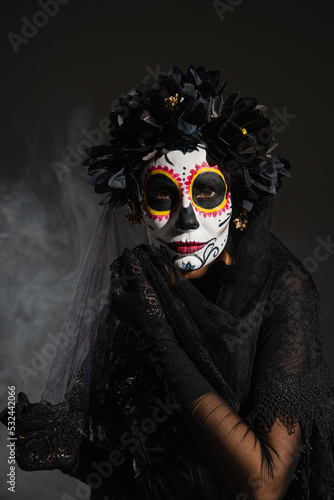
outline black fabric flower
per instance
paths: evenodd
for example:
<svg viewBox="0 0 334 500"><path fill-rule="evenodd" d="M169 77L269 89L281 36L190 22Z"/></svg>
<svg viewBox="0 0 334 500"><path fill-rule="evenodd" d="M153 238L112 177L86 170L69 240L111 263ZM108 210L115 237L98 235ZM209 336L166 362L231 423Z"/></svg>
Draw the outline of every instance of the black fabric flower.
<svg viewBox="0 0 334 500"><path fill-rule="evenodd" d="M115 208L135 199L137 195L136 174L147 161L173 149L197 142L205 146L212 157L232 176L232 191L235 198L247 211L251 210L255 202L265 194L275 194L281 183L280 176L289 176L290 163L271 154L277 145L275 141L269 118L264 114L265 108L254 99L240 97L239 93L232 93L224 101L223 94L226 84L216 91L219 81L219 71L206 71L202 65L196 69L191 65L186 73L172 64L168 75L160 75L157 88L145 83L127 92L126 96L119 99L120 106L110 114L110 132L112 139L108 145L88 149L89 158L83 163L88 167L88 173L97 193L109 193L101 203L111 203Z"/></svg>

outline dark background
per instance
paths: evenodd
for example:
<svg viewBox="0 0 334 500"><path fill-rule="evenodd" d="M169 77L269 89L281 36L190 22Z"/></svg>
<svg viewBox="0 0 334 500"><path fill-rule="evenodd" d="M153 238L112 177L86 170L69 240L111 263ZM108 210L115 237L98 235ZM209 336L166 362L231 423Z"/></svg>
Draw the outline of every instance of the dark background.
<svg viewBox="0 0 334 500"><path fill-rule="evenodd" d="M38 401L52 363L57 336L63 324L79 271L100 212L97 199L87 182L85 169L80 166L86 141L103 141L100 130L120 94L143 81L153 84L158 72L167 72L172 62L185 70L190 64L220 71L222 80L228 80L227 93L237 90L244 96L253 96L268 107L268 114L277 120L278 154L290 159L293 165L292 178L284 180L284 187L276 198L273 231L308 267L318 288L323 306L326 355L333 375L334 341L332 333L334 249L324 247L323 241L331 240L333 233L332 199L333 193L332 151L334 126L333 121L333 54L332 3L308 1L229 0L221 3L220 16L210 0L158 0L88 1L70 0L53 16L35 16L42 8L36 0L6 2L1 17L2 85L1 122L1 211L0 215L1 315L1 409L6 405L8 385L15 385L17 390L26 392L31 401ZM65 500L87 498L85 492L75 494L76 482L58 471L27 473L17 470L16 499L40 498ZM2 499L12 498L6 484L7 465L6 430L1 425L1 474L0 495ZM25 18L40 25L37 32L30 30L26 43L17 41L16 54L8 36L9 32L21 36Z"/></svg>

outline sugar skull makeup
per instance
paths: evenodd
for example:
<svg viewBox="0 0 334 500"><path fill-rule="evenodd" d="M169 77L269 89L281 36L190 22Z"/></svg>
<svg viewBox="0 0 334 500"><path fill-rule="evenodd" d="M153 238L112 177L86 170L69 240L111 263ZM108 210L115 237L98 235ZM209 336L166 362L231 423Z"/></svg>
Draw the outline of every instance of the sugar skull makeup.
<svg viewBox="0 0 334 500"><path fill-rule="evenodd" d="M206 150L197 145L198 149L191 151L173 150L147 165L144 170L141 178L142 192L142 206L143 218L147 226L147 230L150 243L164 249L174 264L183 271L190 271L198 269L212 262L224 249L227 239L232 208L230 194L223 174L216 165L209 165L206 158Z"/></svg>

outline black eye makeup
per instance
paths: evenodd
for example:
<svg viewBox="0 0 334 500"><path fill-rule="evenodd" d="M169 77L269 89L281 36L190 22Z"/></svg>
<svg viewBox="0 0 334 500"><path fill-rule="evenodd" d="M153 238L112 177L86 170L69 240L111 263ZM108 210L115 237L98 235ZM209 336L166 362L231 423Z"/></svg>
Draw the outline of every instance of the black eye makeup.
<svg viewBox="0 0 334 500"><path fill-rule="evenodd" d="M181 197L180 189L177 183L170 177L164 173L157 173L149 177L146 183L144 191L145 207L147 211L154 215L165 215L177 207Z"/></svg>
<svg viewBox="0 0 334 500"><path fill-rule="evenodd" d="M226 204L227 190L226 182L223 176L220 172L214 172L205 170L194 177L190 187L190 194L194 204L201 210L210 212L221 208Z"/></svg>

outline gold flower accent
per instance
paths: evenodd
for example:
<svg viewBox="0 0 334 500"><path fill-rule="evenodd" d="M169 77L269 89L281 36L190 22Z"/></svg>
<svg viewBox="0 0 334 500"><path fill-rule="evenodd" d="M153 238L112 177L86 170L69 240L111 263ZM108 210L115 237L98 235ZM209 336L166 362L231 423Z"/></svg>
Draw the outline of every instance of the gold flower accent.
<svg viewBox="0 0 334 500"><path fill-rule="evenodd" d="M173 109L175 108L175 110L179 110L179 108L178 104L183 101L184 98L179 99L179 96L177 92L175 95L176 96L171 96L164 99L167 105Z"/></svg>
<svg viewBox="0 0 334 500"><path fill-rule="evenodd" d="M248 220L246 219L247 215L247 211L245 210L244 210L240 213L239 217L234 218L233 221L235 225L236 229L238 229L242 231L247 228L247 226Z"/></svg>

